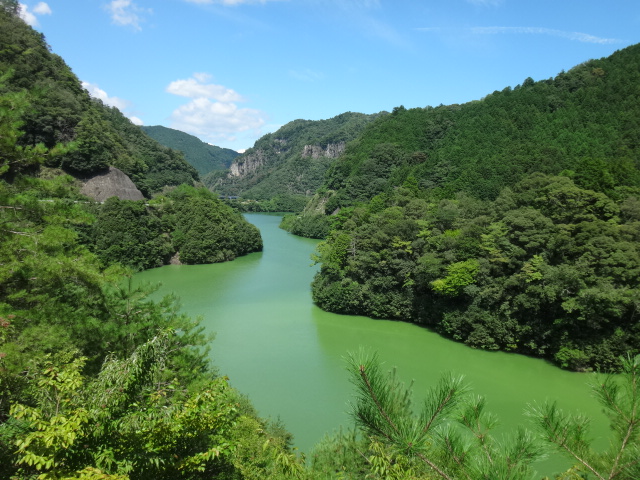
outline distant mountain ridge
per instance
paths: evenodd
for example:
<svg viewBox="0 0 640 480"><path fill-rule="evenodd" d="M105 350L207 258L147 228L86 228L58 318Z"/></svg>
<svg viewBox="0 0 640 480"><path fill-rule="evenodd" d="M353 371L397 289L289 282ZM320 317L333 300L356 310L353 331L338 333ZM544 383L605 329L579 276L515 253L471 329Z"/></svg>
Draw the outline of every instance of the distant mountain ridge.
<svg viewBox="0 0 640 480"><path fill-rule="evenodd" d="M234 159L226 176L216 171L202 178L209 188L225 195L240 195L247 199L268 200L280 195L310 196L322 185L327 168L344 152L346 144L358 137L365 127L381 114L366 115L361 113L347 112L327 120L293 120L274 132L261 137L253 146L240 156Z"/></svg>
<svg viewBox="0 0 640 480"><path fill-rule="evenodd" d="M228 169L234 159L240 155L237 151L230 149L220 147L206 143L194 136L184 132L162 126L141 126L142 130L149 136L164 146L180 151L184 154L186 161L196 169L199 174L203 176L212 171L217 170L223 170Z"/></svg>

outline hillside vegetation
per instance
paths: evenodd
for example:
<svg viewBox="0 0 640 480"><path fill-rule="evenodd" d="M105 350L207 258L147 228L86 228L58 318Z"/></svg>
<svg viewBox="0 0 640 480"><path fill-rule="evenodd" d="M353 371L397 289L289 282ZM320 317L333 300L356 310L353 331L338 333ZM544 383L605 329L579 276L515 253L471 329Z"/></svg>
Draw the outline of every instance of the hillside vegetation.
<svg viewBox="0 0 640 480"><path fill-rule="evenodd" d="M322 307L330 311L404 320L423 324L473 347L514 351L548 358L564 367L580 370L617 370L621 354L640 352L640 327L637 321L640 294L640 44L599 60L592 60L548 80L536 82L530 80L468 104L409 110L399 107L368 125L358 139L347 145L345 154L332 164L318 195L324 199L324 216L316 210L288 221L287 228L301 234L331 231L316 255L322 267L313 284L314 300Z"/></svg>
<svg viewBox="0 0 640 480"><path fill-rule="evenodd" d="M241 154L228 148L223 148L203 142L195 136L173 129L162 126L141 126L142 130L148 135L155 140L166 147L182 152L186 161L197 170L200 176L204 176L208 173L214 170L223 170L228 169L233 160Z"/></svg>
<svg viewBox="0 0 640 480"><path fill-rule="evenodd" d="M335 158L341 155L347 142L357 138L364 127L378 116L347 112L327 120L312 121L308 120L296 120L288 123L275 132L262 137L242 155L233 161L230 172L213 172L203 178L204 183L213 191L229 196L241 196L243 200L259 201L259 205L247 206L248 209L280 211L297 211L302 209L308 197L314 193L322 184L326 170Z"/></svg>
<svg viewBox="0 0 640 480"><path fill-rule="evenodd" d="M19 99L25 106L19 119L22 123L17 141L19 146L28 147L39 145L49 150L63 143L71 148L45 157L45 165L62 169L74 175L86 177L103 170L110 165L124 171L134 182L144 195L148 196L168 185L191 184L198 179L198 172L187 163L179 152L165 147L148 137L117 110L103 105L101 101L91 98L70 69L60 57L50 52L43 36L26 27L21 20L8 16L3 12L0 37L0 95L13 94L15 99ZM10 173L15 173L17 167L13 166Z"/></svg>
<svg viewBox="0 0 640 480"><path fill-rule="evenodd" d="M550 79L536 82L529 78L520 85L487 95L484 99L465 104L411 109L396 106L391 115L381 117L367 127L358 140L348 145L344 156L332 164L325 183L326 188L338 192L331 205L341 206L369 200L377 194L399 185L411 176L421 189L428 191L432 197L451 198L456 192L465 192L479 199L495 199L504 187L513 185L532 172L570 176L581 187L613 195L615 187L640 185L637 161L640 141L640 44L617 52L609 58L588 61Z"/></svg>
<svg viewBox="0 0 640 480"><path fill-rule="evenodd" d="M209 192L192 186L198 175L177 152L157 144L117 111L91 99L62 59L50 53L43 37L19 19L17 1L0 0L0 261L0 478L25 480L36 478L114 480L153 478L277 478L298 461L291 453L288 434L278 425L261 420L246 399L228 385L210 364L207 350L210 340L196 321L180 313L177 300L170 296L155 302L149 299L154 287L132 285L130 268L154 267L178 248L184 262L195 263L225 260L261 246L260 234ZM166 190L148 204L112 199L100 207L79 194L77 176L87 176L111 164L126 171L146 194Z"/></svg>
<svg viewBox="0 0 640 480"><path fill-rule="evenodd" d="M209 192L193 185L197 174L176 151L161 147L117 111L90 99L64 61L49 52L43 37L19 19L16 0L0 0L0 451L0 479L108 480L417 479L536 479L532 464L549 444L566 454L575 466L556 478L598 478L637 479L640 474L640 357L628 354L637 350L638 254L640 203L631 168L625 184L611 168L612 179L596 189L577 169L562 176L539 173L524 176L494 197L461 193L448 199L440 186L430 189L415 175L393 177L373 198L350 199L346 190L333 203L348 202L327 220L333 231L318 253L323 269L313 288L317 301L340 312L371 306L372 314L427 313L441 331L459 332L486 348L536 348L573 368L620 368L622 375L597 378L592 390L612 420L606 450L593 450L585 418L565 414L553 404L528 406L537 434L520 428L503 438L492 435L496 420L484 410L484 399L471 394L461 380L447 375L414 409L411 392L392 374L386 377L374 355L349 355L348 370L356 392L351 411L357 430L327 437L314 449L308 462L291 448L291 437L278 422L263 421L252 407L208 362L209 339L195 320L181 314L175 297L150 301L154 288L132 282L132 269L153 267L177 250L185 263L225 260L260 246L259 234ZM77 177L103 170L109 164L123 169L151 199L145 203L110 199L100 207L79 194ZM316 216L330 196L326 184L308 209ZM638 143L622 147L636 169ZM400 172L403 164L393 165L387 171ZM624 359L613 357L625 349Z"/></svg>

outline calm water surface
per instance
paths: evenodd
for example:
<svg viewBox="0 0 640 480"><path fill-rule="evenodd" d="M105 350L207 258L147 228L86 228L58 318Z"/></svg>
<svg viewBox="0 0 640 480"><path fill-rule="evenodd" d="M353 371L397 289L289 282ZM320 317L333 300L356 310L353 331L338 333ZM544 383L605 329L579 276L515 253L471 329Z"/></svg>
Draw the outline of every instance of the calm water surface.
<svg viewBox="0 0 640 480"><path fill-rule="evenodd" d="M193 316L201 316L203 325L217 335L211 349L213 361L237 389L248 395L262 416L281 419L293 434L296 446L306 453L326 433L351 424L347 412L352 390L348 382L343 357L362 346L376 351L389 368L397 367L399 376L408 382L415 380L414 391L417 399L446 372L462 373L475 392L486 397L489 411L497 414L504 430L527 422L522 412L528 403L555 399L565 411L581 411L592 419L593 437L604 436L607 431L606 422L600 408L590 396L588 387L589 375L562 371L544 361L506 353L475 350L443 338L423 328L411 324L327 313L313 306L309 285L318 266L312 266L310 256L318 241L295 237L279 229L280 215L248 214L247 219L261 229L265 250L222 264L190 266L168 266L143 272L135 277L139 281L163 284L159 294L174 292L181 298L184 311ZM566 465L556 457L538 464L538 470L546 474Z"/></svg>

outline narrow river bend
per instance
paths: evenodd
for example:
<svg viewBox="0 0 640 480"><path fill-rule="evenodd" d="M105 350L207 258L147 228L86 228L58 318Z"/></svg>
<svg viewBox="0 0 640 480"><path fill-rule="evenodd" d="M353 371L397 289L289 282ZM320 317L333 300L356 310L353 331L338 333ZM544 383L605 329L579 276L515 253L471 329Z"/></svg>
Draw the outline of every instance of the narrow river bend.
<svg viewBox="0 0 640 480"><path fill-rule="evenodd" d="M136 274L137 281L163 284L159 294L174 292L180 297L184 313L202 317L202 324L217 335L211 350L212 360L222 373L229 376L233 386L248 395L262 416L281 419L294 436L294 444L305 453L326 433L351 424L347 412L352 390L348 382L343 359L346 353L362 346L376 351L389 368L397 367L399 376L408 382L415 379L414 392L417 399L447 371L463 374L475 393L486 397L488 410L497 414L505 430L518 424L527 424L522 412L528 403L555 399L565 411L581 411L592 419L593 437L607 434L606 420L600 408L590 396L587 375L563 371L543 361L512 354L475 350L443 338L423 328L411 324L327 313L314 306L311 300L310 283L317 268L312 266L310 256L318 241L293 236L279 229L280 215L249 214L245 217L262 231L264 251L221 264L188 266L168 266ZM566 465L555 457L538 465L539 472L547 474Z"/></svg>

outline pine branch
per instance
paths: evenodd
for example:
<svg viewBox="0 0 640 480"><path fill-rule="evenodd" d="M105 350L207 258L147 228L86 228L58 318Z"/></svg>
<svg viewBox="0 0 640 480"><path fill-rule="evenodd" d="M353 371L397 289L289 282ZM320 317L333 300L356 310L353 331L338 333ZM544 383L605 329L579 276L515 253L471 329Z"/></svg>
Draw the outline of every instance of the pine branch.
<svg viewBox="0 0 640 480"><path fill-rule="evenodd" d="M555 405L547 405L544 412L539 410L532 412L534 417L536 417L541 428L547 434L548 440L567 452L572 457L591 472L600 480L606 480L600 473L596 471L594 467L570 445L568 438L572 425L572 419L566 420L562 426L562 419L556 419L557 412ZM573 422L577 425L579 423Z"/></svg>
<svg viewBox="0 0 640 480"><path fill-rule="evenodd" d="M384 418L387 423L394 431L398 436L400 433L397 427L388 415L386 411L382 406L372 386L368 376L365 369L365 366L361 364L359 367L360 376L364 382L367 388L368 393L376 406L379 413ZM387 436L387 438L391 440L391 437Z"/></svg>

